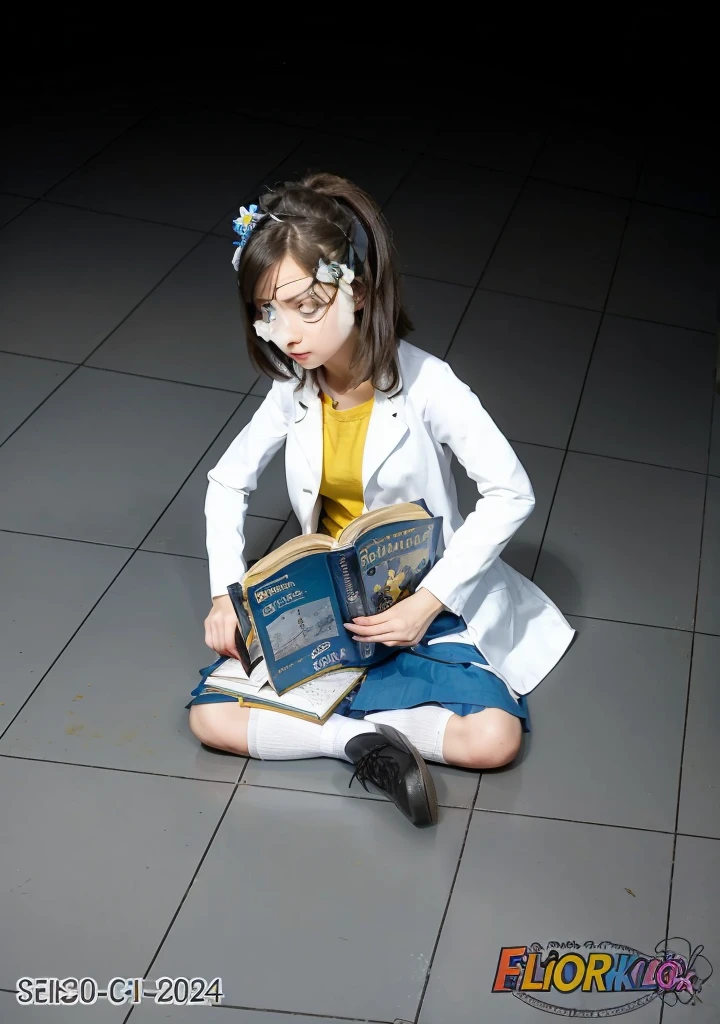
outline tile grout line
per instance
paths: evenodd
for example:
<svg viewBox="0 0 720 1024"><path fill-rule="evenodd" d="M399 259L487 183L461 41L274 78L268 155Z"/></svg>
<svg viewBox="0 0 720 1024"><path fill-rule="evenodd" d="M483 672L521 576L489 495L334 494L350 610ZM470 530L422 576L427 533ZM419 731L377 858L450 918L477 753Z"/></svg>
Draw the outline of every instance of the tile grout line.
<svg viewBox="0 0 720 1024"><path fill-rule="evenodd" d="M129 546L77 538L4 528L0 528L0 534L5 534L38 538L92 546L103 547L126 551L133 554L138 553L203 561L207 560L206 556L189 554L185 552L173 551L164 551L147 548L143 549ZM664 624L621 619L598 615L592 615L571 610L567 610L562 613L568 616L594 621L634 626L643 628L667 630L676 633L694 633L698 635L716 636L720 635L702 630L694 630L690 627L686 628L670 626ZM287 526L292 513L284 520L271 516L248 513L248 517L278 523L280 528L270 543L272 545L283 528Z"/></svg>
<svg viewBox="0 0 720 1024"><path fill-rule="evenodd" d="M384 802L381 798L359 793L349 796L341 792L336 793L317 790L291 787L273 786L245 781L244 776L246 771L253 759L249 755L244 758L246 763L240 771L236 780L228 779L217 779L158 772L144 769L123 768L111 765L100 765L76 761L69 761L0 752L0 759L34 762L40 764L52 764L76 768L86 768L94 771L113 772L124 774L135 774L150 778L165 778L233 787L241 785L247 789L264 790L292 793L301 793L336 799L350 799L382 804ZM439 803L440 807L468 811L473 809L468 805L449 803ZM568 819L549 819L563 821ZM237 759L244 759L240 754Z"/></svg>
<svg viewBox="0 0 720 1024"><path fill-rule="evenodd" d="M190 257L193 252L202 245L205 240L212 235L212 228L207 231L200 233L198 239L169 269L148 291L114 326L88 354L83 359L80 363L74 365L75 369L70 372L59 385L45 397L22 421L0 444L1 448L30 418L55 392L74 376L81 367L96 369L106 369L102 368L88 367L87 362L109 339L135 312L186 259ZM278 167L296 151L302 143L301 141L286 154L280 164L275 165ZM162 104L158 103L146 116L151 116ZM260 377L256 377L251 387L251 390L257 383ZM71 172L72 174L86 164L84 163ZM108 371L111 372L124 372L122 371ZM78 207L78 209L86 209L83 207ZM184 230L196 230L194 229L181 229ZM128 218L137 220L140 218ZM142 118L136 124L141 122Z"/></svg>
<svg viewBox="0 0 720 1024"><path fill-rule="evenodd" d="M486 273L502 237L524 192L532 170L539 157L545 143L546 133L525 176L517 175L517 177L522 177L522 182L513 201L487 257L477 280L469 295L446 349L443 358L447 361L458 333L467 314L481 286Z"/></svg>
<svg viewBox="0 0 720 1024"><path fill-rule="evenodd" d="M173 496L163 510L108 584L72 633L70 637L34 686L15 714L0 733L0 742L17 719L49 673L98 605L140 549L142 545L185 485L192 474L246 399L251 396L245 395L231 413L216 435L210 442L205 450L186 476ZM73 376L74 370L66 380ZM129 550L124 547L120 550Z"/></svg>
<svg viewBox="0 0 720 1024"><path fill-rule="evenodd" d="M74 369L58 386L58 388L67 382L77 371L80 367L91 368L87 366L87 360L91 358L118 329L156 290L183 261L187 258L208 238L213 236L214 224L213 227L202 234L198 241L170 268L166 274L161 277L155 284L136 305L132 307L129 311L112 329L84 358L81 363L77 364ZM57 388L56 388L37 406L32 411L12 432L0 445L0 447L22 426L26 423L31 416L37 411ZM300 148L304 140L304 136L282 159L279 164L276 164L273 171L282 165L286 160L291 158L292 154ZM145 116L150 116L163 105L161 101ZM255 387L260 378L256 377L252 385L250 390ZM85 164L82 164L74 170L78 170ZM146 538L143 538L142 544Z"/></svg>
<svg viewBox="0 0 720 1024"><path fill-rule="evenodd" d="M102 599L120 575L135 553L133 551L115 574L77 626L25 699L15 714L0 733L0 742L17 719L49 673Z"/></svg>
<svg viewBox="0 0 720 1024"><path fill-rule="evenodd" d="M269 1008L265 1007L253 1007L236 1004L229 1004L223 1003L216 1007L216 1011L231 1010L250 1010L256 1012L272 1013L294 1018L301 1024L304 1019L338 1021L348 1022L348 1024L395 1024L387 1018L383 1019L375 1018L360 1018L323 1014ZM0 987L0 992L16 996L17 990ZM124 1019L123 1024L128 1021L133 1010L134 1005Z"/></svg>
<svg viewBox="0 0 720 1024"><path fill-rule="evenodd" d="M161 104L161 100L151 106L151 108L141 115L131 124L124 129L116 136L55 182L38 197L42 201L52 190L56 188L109 149L114 144L136 128L146 120L154 115Z"/></svg>
<svg viewBox="0 0 720 1024"><path fill-rule="evenodd" d="M448 895L428 963L423 984L414 1018L414 1024L418 1024L440 941L459 873L471 825L473 821L473 808L478 796L482 779L482 771L479 776L469 810L462 843L455 868Z"/></svg>
<svg viewBox="0 0 720 1024"><path fill-rule="evenodd" d="M141 977L146 978L158 957L163 946L176 920L182 909L195 881L210 850L214 840L229 810L239 786L246 765L242 770L230 794L224 809L210 837L180 901L174 912L168 925L160 940L159 944L146 969ZM127 1023L135 1008L133 1005L123 1020L123 1024Z"/></svg>
<svg viewBox="0 0 720 1024"><path fill-rule="evenodd" d="M709 472L705 478L705 487L700 532L700 548L698 562L695 599L693 615L693 633L691 643L684 718L677 785L677 793L667 907L665 930L665 937L669 938L673 898L673 893L678 837L678 830L682 796L682 788L684 769L684 758L687 738L688 720L691 695L696 635L695 628L699 603L703 548L709 484ZM708 441L706 466L709 471L711 458L713 437L712 426L712 415L716 393L713 391L711 411L711 420ZM664 1013L664 1002L661 1011L660 1024L662 1024Z"/></svg>
<svg viewBox="0 0 720 1024"><path fill-rule="evenodd" d="M93 771L110 772L125 774L135 774L150 778L168 778L183 781L206 783L213 785L237 786L243 772L244 768L239 771L237 779L217 779L183 775L107 765L99 765L75 761L66 761L47 758L36 757L28 755L0 752L0 757L9 760L34 762L40 764L52 764L71 767L86 768Z"/></svg>
<svg viewBox="0 0 720 1024"><path fill-rule="evenodd" d="M491 164L459 159L432 152L427 149L417 150L408 147L353 135L324 128L321 123L314 125L299 125L272 117L263 117L248 111L229 111L195 100L188 100L200 110L224 114L233 113L241 117L294 129L300 131L358 142L370 146L392 150L398 152L415 154L422 158L490 171L495 173L523 175ZM594 189L548 178L537 177L529 171L525 177L538 181L589 193L627 201L630 197L599 189ZM647 200L637 200L645 205L664 209L693 214L711 220L720 220L720 214L710 214L680 206L674 206ZM531 169L536 165L552 133L551 126L530 130L542 135L542 140L531 163ZM649 143L645 142L643 153L637 158L640 168L636 176L636 192L641 178L642 168L649 151ZM426 144L432 143L442 133L442 119L438 117L436 126L429 136ZM550 115L552 111L542 111Z"/></svg>
<svg viewBox="0 0 720 1024"><path fill-rule="evenodd" d="M147 117L151 116L157 108L152 106L152 109L141 115L130 125L123 129L120 133L66 174L55 182L39 196L34 197L22 195L15 193L2 193L17 198L31 200L26 206L0 227L2 231L23 214L39 203L44 201L49 192L98 156L138 125Z"/></svg>
<svg viewBox="0 0 720 1024"><path fill-rule="evenodd" d="M537 571L548 530L554 505L556 500L564 470L571 447L572 438L578 417L603 323L607 312L607 307L620 260L625 237L636 202L636 197L648 151L647 145L639 162L633 195L628 203L622 232L618 242L616 257L607 288L605 299L589 355L572 422L570 426L564 455L561 462L556 483L550 503L547 517L538 548L532 573L529 577L533 582Z"/></svg>

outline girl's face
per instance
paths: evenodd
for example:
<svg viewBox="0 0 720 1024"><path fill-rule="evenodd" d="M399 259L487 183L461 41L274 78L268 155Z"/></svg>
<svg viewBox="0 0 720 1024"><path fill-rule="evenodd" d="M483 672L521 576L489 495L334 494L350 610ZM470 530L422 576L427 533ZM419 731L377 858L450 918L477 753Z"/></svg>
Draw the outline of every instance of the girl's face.
<svg viewBox="0 0 720 1024"><path fill-rule="evenodd" d="M256 330L260 337L272 342L283 352L305 369L316 369L331 361L342 351L343 355L351 355L358 337L358 330L355 320L355 311L362 307L361 286L357 286L357 295L344 280L338 286L317 282L289 255L259 277L255 290Z"/></svg>

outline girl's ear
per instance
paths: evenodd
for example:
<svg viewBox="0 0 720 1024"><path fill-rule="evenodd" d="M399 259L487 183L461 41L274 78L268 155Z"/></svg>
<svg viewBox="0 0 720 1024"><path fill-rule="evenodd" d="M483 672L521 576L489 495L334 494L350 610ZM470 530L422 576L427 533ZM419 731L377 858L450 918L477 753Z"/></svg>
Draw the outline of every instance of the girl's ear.
<svg viewBox="0 0 720 1024"><path fill-rule="evenodd" d="M365 284L361 280L355 279L352 283L353 294L355 305L355 312L363 308L365 304L367 295L367 289Z"/></svg>

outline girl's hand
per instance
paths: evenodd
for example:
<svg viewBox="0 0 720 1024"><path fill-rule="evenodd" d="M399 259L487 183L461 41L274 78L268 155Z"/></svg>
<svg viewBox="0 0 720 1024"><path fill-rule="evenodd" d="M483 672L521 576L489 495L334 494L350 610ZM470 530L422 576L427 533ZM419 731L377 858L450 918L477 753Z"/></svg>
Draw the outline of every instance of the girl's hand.
<svg viewBox="0 0 720 1024"><path fill-rule="evenodd" d="M344 624L355 640L381 643L389 647L402 646L412 646L420 642L430 624L445 606L425 588L421 589L380 614L355 618L352 622Z"/></svg>
<svg viewBox="0 0 720 1024"><path fill-rule="evenodd" d="M212 607L204 623L205 631L205 644L219 655L231 657L239 661L240 659L236 644L236 632L238 625L237 618L229 594L213 598Z"/></svg>

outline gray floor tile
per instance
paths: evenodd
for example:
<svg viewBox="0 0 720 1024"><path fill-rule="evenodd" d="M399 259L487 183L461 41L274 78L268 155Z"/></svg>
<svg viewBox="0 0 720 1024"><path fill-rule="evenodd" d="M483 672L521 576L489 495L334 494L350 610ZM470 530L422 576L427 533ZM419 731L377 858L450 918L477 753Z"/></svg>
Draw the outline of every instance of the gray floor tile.
<svg viewBox="0 0 720 1024"><path fill-rule="evenodd" d="M696 968L698 975L707 976L708 964L714 968L712 976L703 986L695 1005L676 1005L668 1008L663 1021L692 1022L696 1024L715 1024L720 1016L720 981L718 977L718 951L720 947L720 926L717 909L720 904L720 890L718 866L720 862L720 843L716 840L678 836L675 859L669 933L670 938L677 936L687 939L693 948L703 945L705 961L699 961ZM676 948L687 950L678 943Z"/></svg>
<svg viewBox="0 0 720 1024"><path fill-rule="evenodd" d="M243 201L246 193L264 175L269 173L299 142L302 136L297 130L236 115L189 108L185 111L157 113L149 116L96 158L51 191L51 198L87 207L202 230L210 230L225 209Z"/></svg>
<svg viewBox="0 0 720 1024"><path fill-rule="evenodd" d="M221 1024L347 1024L347 1018L318 1017L309 1015L278 1013L265 1010L250 1010L228 1008L223 1010ZM151 1003L143 1005L134 1011L131 1020L133 1024L154 1024L161 1021L165 1024L198 1024L204 1020L197 1008L179 1007L161 1007ZM67 1024L76 1023L68 1018ZM23 1020L18 1018L18 1024L23 1024ZM33 1019L26 1024L36 1024ZM44 1018L38 1024L45 1024ZM64 1020L57 1024L66 1024ZM15 1024L14 1020L7 1024ZM54 1018L51 1024L55 1024Z"/></svg>
<svg viewBox="0 0 720 1024"><path fill-rule="evenodd" d="M714 411L713 420L712 441L710 455L709 472L716 476L720 476L720 395L716 395L714 401Z"/></svg>
<svg viewBox="0 0 720 1024"><path fill-rule="evenodd" d="M4 122L4 142L12 158L4 161L0 179L0 188L8 191L39 198L63 178L75 170L119 136L137 121L137 116L86 111L28 112Z"/></svg>
<svg viewBox="0 0 720 1024"><path fill-rule="evenodd" d="M195 469L143 544L143 549L206 557L204 504L208 483L207 475L247 424L261 403L261 399L250 397L245 400ZM259 485L249 498L249 510L253 519L248 521L247 543L249 558L259 558L258 550L264 543L263 554L291 511L286 482L283 447L273 458L260 477Z"/></svg>
<svg viewBox="0 0 720 1024"><path fill-rule="evenodd" d="M609 132L598 126L589 123L580 127L572 122L558 123L551 129L532 171L533 177L631 199L635 191L643 150L643 143L638 137Z"/></svg>
<svg viewBox="0 0 720 1024"><path fill-rule="evenodd" d="M127 1014L127 1008L109 1006L105 1000L100 1000L91 1007L79 1009L75 1006L53 1006L51 1010L45 1005L31 1006L18 1004L14 994L0 991L0 1018L4 1024L49 1024L78 1024L78 1020L90 1019L89 1015L92 1014L92 1024L122 1024Z"/></svg>
<svg viewBox="0 0 720 1024"><path fill-rule="evenodd" d="M709 476L705 510L696 622L694 627L700 632L720 635L720 478Z"/></svg>
<svg viewBox="0 0 720 1024"><path fill-rule="evenodd" d="M13 989L18 977L91 977L107 981L116 976L143 976L185 892L233 790L225 785L4 758L0 782L4 833L0 861L3 896L3 926L13 941L4 947L0 977L1 987ZM78 1007L75 1020L86 1019Z"/></svg>
<svg viewBox="0 0 720 1024"><path fill-rule="evenodd" d="M570 452L566 458L534 580L567 613L682 629L692 629L697 581L701 523L705 481L702 475Z"/></svg>
<svg viewBox="0 0 720 1024"><path fill-rule="evenodd" d="M514 813L667 831L674 829L685 707L690 665L691 633L589 619L573 618L572 623L579 635L561 663L530 697L532 732L526 736L522 762L508 770L483 773L476 806ZM547 785L559 765L565 766L558 785Z"/></svg>
<svg viewBox="0 0 720 1024"><path fill-rule="evenodd" d="M403 289L408 313L414 325L414 329L407 339L413 344L439 357L444 358L472 293L471 288L458 285L405 275L403 281Z"/></svg>
<svg viewBox="0 0 720 1024"><path fill-rule="evenodd" d="M502 553L502 559L528 577L532 577L556 487L564 453L557 449L515 442L513 447L527 472L534 490L536 503L530 518L523 524ZM453 459L453 471L457 487L460 511L465 517L474 509L478 499L477 486L470 479L457 461Z"/></svg>
<svg viewBox="0 0 720 1024"><path fill-rule="evenodd" d="M0 196L0 228L15 217L30 205L31 200L23 197L4 194Z"/></svg>
<svg viewBox="0 0 720 1024"><path fill-rule="evenodd" d="M413 1019L459 855L467 821L466 810L442 809L438 828L418 831L388 803L374 800L342 800L330 796L240 786L198 876L153 968L159 974L221 975L225 982L228 1003L301 1013L392 1020L397 1017ZM228 885L224 875L227 864L239 865L249 885ZM294 872L287 872L287 842L291 842Z"/></svg>
<svg viewBox="0 0 720 1024"><path fill-rule="evenodd" d="M251 365L242 328L235 277L230 264L233 250L230 244L210 236L183 261L87 361L89 365L212 387L249 392L259 374Z"/></svg>
<svg viewBox="0 0 720 1024"><path fill-rule="evenodd" d="M718 181L716 149L698 140L697 135L680 140L666 135L651 144L645 160L638 191L638 198L643 201L713 216L720 216L720 186Z"/></svg>
<svg viewBox="0 0 720 1024"><path fill-rule="evenodd" d="M6 483L0 494L0 528L130 546L139 544L237 404L238 396L229 393L89 369L81 368L0 448L0 474Z"/></svg>
<svg viewBox="0 0 720 1024"><path fill-rule="evenodd" d="M268 378L261 375L253 386L250 393L255 396L264 397L270 390L273 382Z"/></svg>
<svg viewBox="0 0 720 1024"><path fill-rule="evenodd" d="M277 169L267 168L273 171L272 175L263 179L262 186L300 178L310 170L334 173L348 178L367 191L378 204L383 205L394 191L402 177L413 163L415 156L412 152L389 146L312 131L300 146Z"/></svg>
<svg viewBox="0 0 720 1024"><path fill-rule="evenodd" d="M243 778L243 784L362 798L386 799L381 792L372 789L367 793L356 781L349 785L355 767L347 762L326 758L316 758L306 760L284 761L264 761L250 760ZM441 806L468 808L473 804L479 776L477 772L431 763L430 769L435 781L438 799Z"/></svg>
<svg viewBox="0 0 720 1024"><path fill-rule="evenodd" d="M527 108L521 111L504 109L494 101L477 120L461 117L454 119L446 114L443 125L427 147L430 152L439 156L488 168L523 175L528 174L539 151L544 137L544 127L528 115Z"/></svg>
<svg viewBox="0 0 720 1024"><path fill-rule="evenodd" d="M651 953L664 932L672 856L672 836L578 823L552 821L475 812L434 962L420 1018L421 1024L467 1024L472 1021L512 1022L536 1021L546 1016L507 994L492 992L501 947L569 941L597 943L608 940ZM628 993L551 993L537 997L562 1008L607 1009L629 1000ZM657 1024L660 1017L659 1000L632 1013L634 1022Z"/></svg>
<svg viewBox="0 0 720 1024"><path fill-rule="evenodd" d="M521 178L514 175L426 157L421 159L402 183L385 210L399 255L400 268L406 273L469 286L477 283L521 185ZM432 221L432 245L428 244L428 218L437 205L442 196L442 214Z"/></svg>
<svg viewBox="0 0 720 1024"><path fill-rule="evenodd" d="M599 321L599 313L530 299L494 293L479 289L465 315L447 358L457 375L472 387L506 436L513 439L562 448L566 447Z"/></svg>
<svg viewBox="0 0 720 1024"><path fill-rule="evenodd" d="M0 235L0 243L7 254L2 282L2 316L0 320L4 350L81 362L184 255L198 241L197 233L38 202L5 227ZM37 257L51 245L53 254L52 274L42 272Z"/></svg>
<svg viewBox="0 0 720 1024"><path fill-rule="evenodd" d="M720 230L717 221L694 214L635 203L632 210L607 306L608 312L682 326L692 329L715 332L717 327L716 313L718 297L717 282L720 277Z"/></svg>
<svg viewBox="0 0 720 1024"><path fill-rule="evenodd" d="M483 277L483 287L594 309L603 309L619 248L629 204L625 200L542 181L528 180Z"/></svg>
<svg viewBox="0 0 720 1024"><path fill-rule="evenodd" d="M185 707L199 678L198 670L215 659L204 643L203 620L211 607L205 562L142 552L137 553L71 642L0 743L0 753L101 767L230 782L237 780L245 759L206 750L189 732Z"/></svg>
<svg viewBox="0 0 720 1024"><path fill-rule="evenodd" d="M720 695L717 684L717 668L720 657L720 637L697 634L695 638L683 762L682 783L678 825L680 832L720 839L720 756L717 740L717 723L720 717Z"/></svg>
<svg viewBox="0 0 720 1024"><path fill-rule="evenodd" d="M396 114L366 113L354 110L350 113L333 114L322 121L320 128L323 132L340 135L381 144L385 144L417 152L425 151L429 142L434 136L440 123L439 119L431 117L404 116L399 119Z"/></svg>
<svg viewBox="0 0 720 1024"><path fill-rule="evenodd" d="M0 352L0 445L22 422L74 369L73 365L56 361L36 359Z"/></svg>
<svg viewBox="0 0 720 1024"><path fill-rule="evenodd" d="M294 513L291 513L285 525L275 539L270 550L275 550L289 540L299 536L302 532L298 521Z"/></svg>
<svg viewBox="0 0 720 1024"><path fill-rule="evenodd" d="M570 443L570 449L706 473L717 343L713 336L680 328L606 315L600 330ZM611 409L607 402L612 394Z"/></svg>
<svg viewBox="0 0 720 1024"><path fill-rule="evenodd" d="M0 648L3 660L0 675L0 733L32 691L96 601L131 554L129 550L0 532L0 605L4 609L0 621Z"/></svg>

